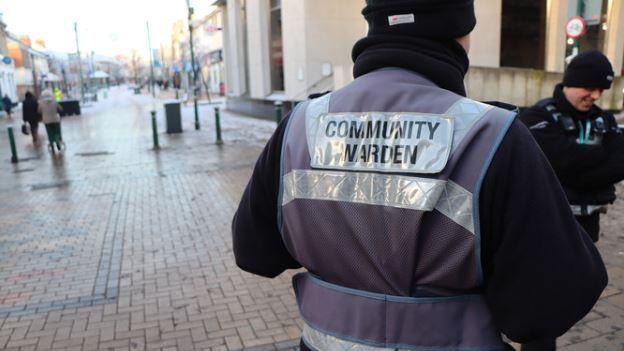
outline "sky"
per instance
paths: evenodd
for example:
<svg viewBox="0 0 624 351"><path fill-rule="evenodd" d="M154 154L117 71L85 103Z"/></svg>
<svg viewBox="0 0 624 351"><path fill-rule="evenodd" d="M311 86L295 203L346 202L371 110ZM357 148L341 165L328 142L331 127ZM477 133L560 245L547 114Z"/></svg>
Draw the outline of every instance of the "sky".
<svg viewBox="0 0 624 351"><path fill-rule="evenodd" d="M45 40L47 48L54 51L76 52L76 45L74 31L74 22L78 22L81 53L94 52L101 55L112 56L119 54L129 55L132 49L137 49L141 55L147 57L148 51L146 21L150 21L150 29L153 48L158 48L161 42L165 43L169 42L173 23L179 19L185 19L187 15L186 0L108 0L104 1L88 0L0 0L0 11L3 15L3 20L7 25L7 30L17 35L29 35L32 40L41 39ZM206 13L212 0L190 0L197 14Z"/></svg>

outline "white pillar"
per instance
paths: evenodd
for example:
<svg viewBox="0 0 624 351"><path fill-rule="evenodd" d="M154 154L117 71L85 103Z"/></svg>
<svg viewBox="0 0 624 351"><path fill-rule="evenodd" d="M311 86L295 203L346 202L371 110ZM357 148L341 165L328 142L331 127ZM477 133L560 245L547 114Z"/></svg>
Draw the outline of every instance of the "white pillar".
<svg viewBox="0 0 624 351"><path fill-rule="evenodd" d="M270 55L270 39L271 29L269 21L270 19L270 2L266 0L246 0L246 6L247 28L248 54L249 72L249 90L251 98L258 99L262 99L271 94L271 78Z"/></svg>
<svg viewBox="0 0 624 351"><path fill-rule="evenodd" d="M226 74L226 86L228 95L233 96L239 96L244 95L247 89L246 84L246 69L244 33L244 29L245 25L242 13L240 0L227 0L226 11L226 16L224 16L224 46L227 71Z"/></svg>
<svg viewBox="0 0 624 351"><path fill-rule="evenodd" d="M608 15L608 19L607 23L608 27L606 35L605 46L605 53L612 62L616 76L620 76L622 71L624 56L624 3L620 0L609 0Z"/></svg>
<svg viewBox="0 0 624 351"><path fill-rule="evenodd" d="M301 100L306 98L308 94L328 90L335 90L353 79L351 73L352 68L351 51L356 41L366 35L367 29L367 24L360 12L366 3L362 0L283 0L282 5L284 49L285 94L289 100ZM338 77L339 86L334 85Z"/></svg>
<svg viewBox="0 0 624 351"><path fill-rule="evenodd" d="M565 26L568 20L569 10L569 0L547 0L547 22L546 35L545 70L549 72L563 72L565 67L566 39Z"/></svg>
<svg viewBox="0 0 624 351"><path fill-rule="evenodd" d="M308 83L306 58L308 54L307 49L309 31L313 28L307 21L306 14L306 2L309 0L287 0L282 2L282 20L283 40L284 82L285 94L288 100L304 100L306 96ZM322 8L319 4L318 9Z"/></svg>
<svg viewBox="0 0 624 351"><path fill-rule="evenodd" d="M471 48L469 56L471 65L481 67L500 67L501 36L502 10L502 0L480 0L475 2L475 10L477 18L477 25L471 36Z"/></svg>

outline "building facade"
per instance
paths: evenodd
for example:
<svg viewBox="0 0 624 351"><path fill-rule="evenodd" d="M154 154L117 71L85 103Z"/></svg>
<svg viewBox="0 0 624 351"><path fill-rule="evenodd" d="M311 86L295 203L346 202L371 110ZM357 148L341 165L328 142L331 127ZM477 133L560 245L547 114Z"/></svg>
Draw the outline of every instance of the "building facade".
<svg viewBox="0 0 624 351"><path fill-rule="evenodd" d="M18 99L15 78L15 67L14 60L9 55L7 44L7 37L6 24L2 21L2 17L0 13L0 97L4 97L6 94L13 102L18 101Z"/></svg>
<svg viewBox="0 0 624 351"><path fill-rule="evenodd" d="M356 41L366 35L367 25L361 14L365 0L220 0L215 3L221 6L224 16L224 45L226 89L229 109L254 115L272 116L274 101L294 102L305 100L309 94L338 89L352 80L351 48ZM478 24L472 34L471 69L465 80L470 97L481 100L501 100L525 107L551 94L554 87L561 80L567 59L575 52L594 48L603 51L613 63L616 76L615 87L606 93L601 103L604 108L615 109L622 107L624 59L624 2L619 0L479 0L475 2ZM579 40L572 40L566 37L566 23L572 16L582 16L588 25L585 35Z"/></svg>
<svg viewBox="0 0 624 351"><path fill-rule="evenodd" d="M196 21L194 34L195 38L196 55L200 68L202 84L213 94L218 94L225 90L225 70L223 50L223 37L222 33L223 27L223 14L220 7L214 7L211 11L200 20Z"/></svg>
<svg viewBox="0 0 624 351"><path fill-rule="evenodd" d="M528 106L540 99L551 95L555 85L561 81L566 62L576 50L581 52L590 49L598 49L608 56L613 65L616 76L613 89L607 91L599 103L606 109L619 109L623 107L624 39L624 2L617 0L480 0L475 2L478 22L472 37L472 45L470 55L471 69L466 79L467 90L472 98L489 101L494 100L505 101L520 106ZM572 40L566 36L566 25L569 19L575 16L582 16L588 25L585 35L579 40Z"/></svg>
<svg viewBox="0 0 624 351"><path fill-rule="evenodd" d="M7 42L8 54L15 63L15 82L17 91L18 99L23 100L26 92L29 91L37 95L39 94L41 89L45 86L46 78L50 75L49 62L48 64L49 57L45 52L41 51L41 47L34 48L33 44L28 36L19 37L8 33Z"/></svg>
<svg viewBox="0 0 624 351"><path fill-rule="evenodd" d="M310 94L343 86L351 80L352 63L349 48L360 38L366 34L367 26L360 13L363 6L364 0L229 0L218 2L223 6L224 18L224 52L226 64L225 83L229 109L255 115L272 115L274 101L290 102L303 100Z"/></svg>

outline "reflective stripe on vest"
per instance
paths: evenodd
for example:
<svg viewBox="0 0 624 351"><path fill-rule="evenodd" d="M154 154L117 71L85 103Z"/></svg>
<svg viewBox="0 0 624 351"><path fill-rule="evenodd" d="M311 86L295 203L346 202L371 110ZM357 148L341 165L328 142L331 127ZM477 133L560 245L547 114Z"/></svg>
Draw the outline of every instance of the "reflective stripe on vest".
<svg viewBox="0 0 624 351"><path fill-rule="evenodd" d="M329 171L312 171L295 170L284 176L282 206L296 199L309 199L352 202L428 211L435 209L474 234L472 203L473 198L471 193L456 183L431 179L392 175L380 175L372 173L364 173ZM454 132L451 152L455 152L468 131L493 107L467 99L460 99L444 114L455 117ZM305 113L307 141L309 145L314 145L315 133L318 129L319 117L328 113L331 93L310 101Z"/></svg>
<svg viewBox="0 0 624 351"><path fill-rule="evenodd" d="M424 211L431 211L435 209L474 234L472 203L473 198L471 193L454 182L425 178L419 178L396 175L365 173L312 170L294 170L283 177L283 193L282 206L286 205L296 199L306 199L349 202L409 209Z"/></svg>

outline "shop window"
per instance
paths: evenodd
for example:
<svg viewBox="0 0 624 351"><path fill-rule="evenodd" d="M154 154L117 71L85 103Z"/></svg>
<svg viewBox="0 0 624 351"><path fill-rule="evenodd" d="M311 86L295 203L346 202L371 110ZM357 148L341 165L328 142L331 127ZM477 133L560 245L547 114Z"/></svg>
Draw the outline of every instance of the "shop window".
<svg viewBox="0 0 624 351"><path fill-rule="evenodd" d="M546 1L542 0L503 0L502 13L501 36L501 66L540 69L544 69L545 55L546 21Z"/></svg>

